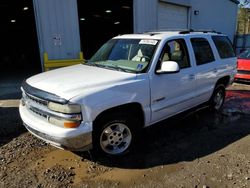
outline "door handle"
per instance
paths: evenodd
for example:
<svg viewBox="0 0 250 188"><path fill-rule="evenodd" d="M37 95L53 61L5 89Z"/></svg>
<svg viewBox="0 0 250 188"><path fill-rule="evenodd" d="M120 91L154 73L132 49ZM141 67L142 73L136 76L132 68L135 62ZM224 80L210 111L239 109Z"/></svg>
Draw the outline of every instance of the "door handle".
<svg viewBox="0 0 250 188"><path fill-rule="evenodd" d="M165 100L165 97L160 97L162 98L155 99L154 102L159 102L160 101Z"/></svg>
<svg viewBox="0 0 250 188"><path fill-rule="evenodd" d="M217 68L214 68L213 71L215 73L219 72L218 71Z"/></svg>
<svg viewBox="0 0 250 188"><path fill-rule="evenodd" d="M190 74L189 76L189 80L193 80L195 77L195 75L194 74Z"/></svg>

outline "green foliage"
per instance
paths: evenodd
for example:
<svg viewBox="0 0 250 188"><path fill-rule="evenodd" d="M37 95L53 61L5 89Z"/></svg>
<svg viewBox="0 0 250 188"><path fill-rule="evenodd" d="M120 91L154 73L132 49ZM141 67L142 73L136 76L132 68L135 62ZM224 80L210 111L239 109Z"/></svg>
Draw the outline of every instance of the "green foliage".
<svg viewBox="0 0 250 188"><path fill-rule="evenodd" d="M240 34L249 34L250 32L250 8L239 8L238 15L238 22L237 33Z"/></svg>

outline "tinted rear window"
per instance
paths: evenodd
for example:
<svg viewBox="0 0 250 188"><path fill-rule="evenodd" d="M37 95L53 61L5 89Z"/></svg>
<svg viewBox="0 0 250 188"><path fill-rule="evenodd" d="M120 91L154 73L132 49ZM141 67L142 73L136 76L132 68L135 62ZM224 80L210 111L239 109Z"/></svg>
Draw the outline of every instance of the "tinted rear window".
<svg viewBox="0 0 250 188"><path fill-rule="evenodd" d="M231 43L229 39L227 38L229 37L223 36L212 36L212 38L218 51L220 58L225 59L223 58L228 58L235 57L235 54Z"/></svg>
<svg viewBox="0 0 250 188"><path fill-rule="evenodd" d="M205 64L211 62L213 62L215 60L214 57L212 50L208 41L204 38L192 38L191 41L194 51L196 60L196 64L199 65Z"/></svg>

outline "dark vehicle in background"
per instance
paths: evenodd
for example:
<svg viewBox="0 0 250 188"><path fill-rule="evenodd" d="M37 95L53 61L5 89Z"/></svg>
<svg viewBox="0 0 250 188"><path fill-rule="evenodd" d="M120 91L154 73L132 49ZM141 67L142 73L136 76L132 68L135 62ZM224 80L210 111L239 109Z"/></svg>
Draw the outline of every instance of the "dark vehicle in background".
<svg viewBox="0 0 250 188"><path fill-rule="evenodd" d="M237 74L235 76L235 81L237 81L250 82L250 49L248 49L244 51L238 55L237 66Z"/></svg>

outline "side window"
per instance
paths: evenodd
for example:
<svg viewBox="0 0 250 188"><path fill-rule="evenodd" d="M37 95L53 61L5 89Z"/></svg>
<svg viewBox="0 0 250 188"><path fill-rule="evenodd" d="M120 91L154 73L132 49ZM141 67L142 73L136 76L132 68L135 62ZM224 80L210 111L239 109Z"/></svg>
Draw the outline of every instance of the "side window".
<svg viewBox="0 0 250 188"><path fill-rule="evenodd" d="M235 54L231 43L229 39L225 36L212 36L212 38L218 51L220 58L224 59L226 58L235 57Z"/></svg>
<svg viewBox="0 0 250 188"><path fill-rule="evenodd" d="M166 61L176 61L181 69L184 68L190 67L190 64L189 57L186 44L184 39L176 39L174 40L168 41L165 46L162 53L161 58L161 62Z"/></svg>
<svg viewBox="0 0 250 188"><path fill-rule="evenodd" d="M208 41L204 38L192 38L191 41L193 48L196 60L196 64L199 65L200 65L212 62L215 60L214 57L211 47Z"/></svg>

